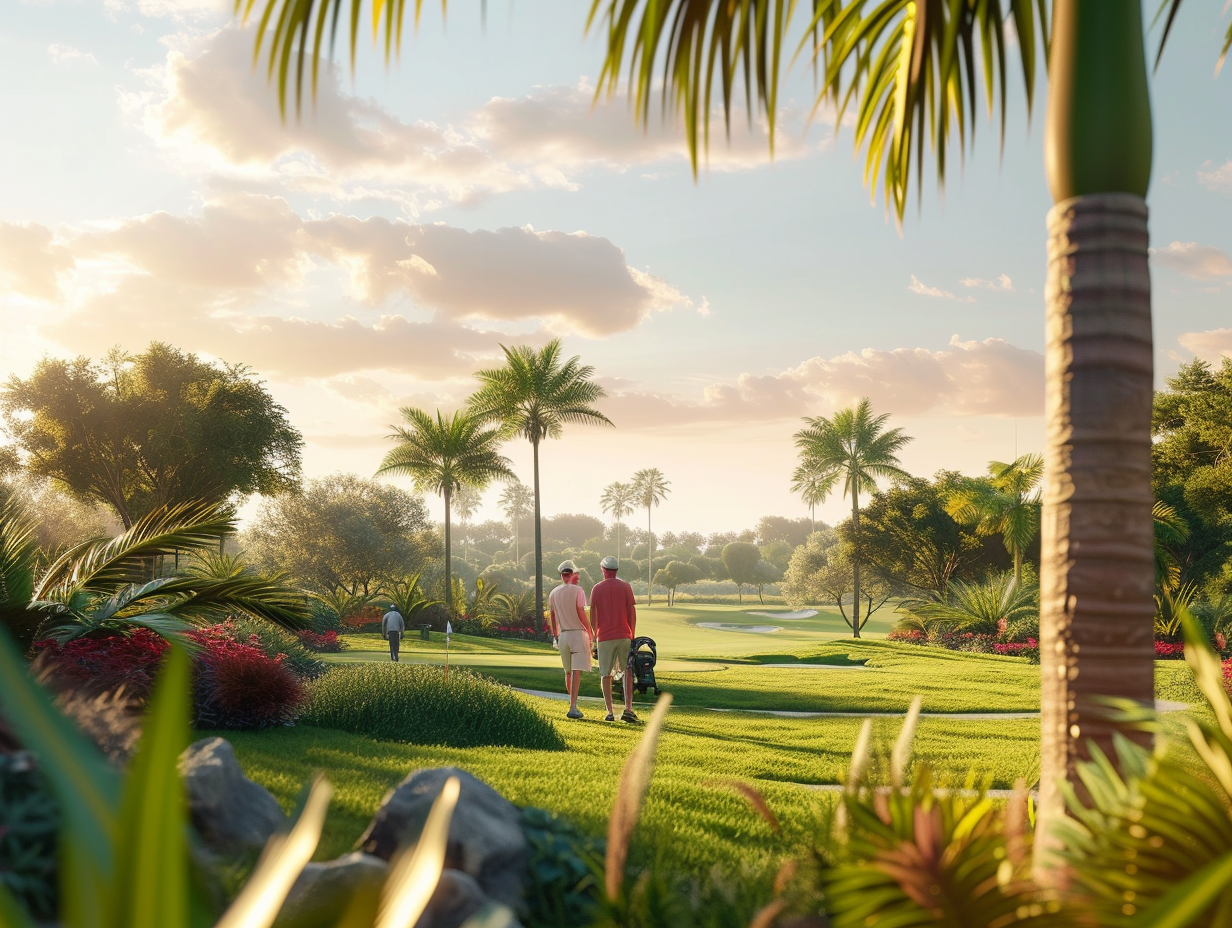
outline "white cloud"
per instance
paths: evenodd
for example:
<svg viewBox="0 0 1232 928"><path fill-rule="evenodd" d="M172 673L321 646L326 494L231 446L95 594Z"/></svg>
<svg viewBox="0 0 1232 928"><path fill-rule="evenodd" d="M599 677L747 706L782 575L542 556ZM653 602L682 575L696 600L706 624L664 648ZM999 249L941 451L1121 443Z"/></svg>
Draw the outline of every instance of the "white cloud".
<svg viewBox="0 0 1232 928"><path fill-rule="evenodd" d="M973 298L969 296L965 297L960 297L949 291L923 283L916 276L912 275L910 284L907 289L914 294L935 298L954 300L964 302L974 302Z"/></svg>
<svg viewBox="0 0 1232 928"><path fill-rule="evenodd" d="M52 300L60 296L60 279L74 267L74 261L67 248L55 241L53 232L47 227L35 224L0 222L0 293L9 290L29 298L41 300Z"/></svg>
<svg viewBox="0 0 1232 928"><path fill-rule="evenodd" d="M73 46L55 43L47 47L48 54L54 64L61 65L77 63L95 65L99 64L93 54L85 52Z"/></svg>
<svg viewBox="0 0 1232 928"><path fill-rule="evenodd" d="M220 13L230 13L232 9L231 0L104 0L104 9L110 17L116 18L121 14L135 11L143 16L151 18L182 20L199 19L213 16Z"/></svg>
<svg viewBox="0 0 1232 928"><path fill-rule="evenodd" d="M1199 183L1207 189L1218 192L1232 193L1232 159L1217 167L1210 161L1206 161L1197 173Z"/></svg>
<svg viewBox="0 0 1232 928"><path fill-rule="evenodd" d="M698 399L644 392L609 384L611 417L623 427L668 428L724 422L762 422L831 412L868 397L877 411L907 416L926 415L1028 417L1042 415L1044 391L1044 362L1041 353L1017 347L997 338L964 342L956 336L939 352L921 348L885 350L867 349L827 359L815 357L776 375L742 374L732 382L710 384Z"/></svg>
<svg viewBox="0 0 1232 928"><path fill-rule="evenodd" d="M1178 337L1178 342L1197 357L1209 361L1214 361L1222 357L1232 357L1232 328L1222 328L1208 331L1184 333Z"/></svg>
<svg viewBox="0 0 1232 928"><path fill-rule="evenodd" d="M252 32L228 27L211 36L201 48L170 51L165 66L146 73L151 90L123 93L123 105L170 157L181 160L186 169L222 172L345 200L374 196L395 200L413 214L441 201L465 204L502 192L533 188L577 189L579 175L588 170L623 171L634 166L687 161L683 134L655 120L643 132L620 101L593 106L593 89L586 86L540 88L521 98L495 98L454 123L404 122L374 102L345 94L339 68L324 60L316 100L305 102L302 117L280 114L275 88L267 82L264 66L252 67ZM749 133L734 133L730 146L718 140L712 149L707 167L716 171L744 170L764 165L769 159L764 125ZM798 158L820 147L783 129L775 141L778 160Z"/></svg>
<svg viewBox="0 0 1232 928"><path fill-rule="evenodd" d="M988 289L1009 292L1013 292L1015 289L1009 276L1005 274L1001 274L994 280L989 280L973 277L964 278L959 281L963 286L971 288Z"/></svg>
<svg viewBox="0 0 1232 928"><path fill-rule="evenodd" d="M1151 249L1151 255L1156 263L1194 279L1214 279L1232 277L1232 261L1226 253L1216 247L1201 245L1195 242L1184 243L1175 241L1163 248Z"/></svg>

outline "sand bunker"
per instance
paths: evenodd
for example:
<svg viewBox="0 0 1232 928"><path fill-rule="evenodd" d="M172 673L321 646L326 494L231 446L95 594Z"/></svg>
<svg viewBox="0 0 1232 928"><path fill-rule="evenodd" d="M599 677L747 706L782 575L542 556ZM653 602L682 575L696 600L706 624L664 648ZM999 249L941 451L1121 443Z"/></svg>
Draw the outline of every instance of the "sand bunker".
<svg viewBox="0 0 1232 928"><path fill-rule="evenodd" d="M768 612L764 611L750 612L747 614L782 620L788 620L809 618L818 615L817 611L812 609L793 612Z"/></svg>
<svg viewBox="0 0 1232 928"><path fill-rule="evenodd" d="M714 623L704 622L698 623L698 626L715 630L760 633L771 633L783 630L780 626L764 625L749 625L722 623Z"/></svg>

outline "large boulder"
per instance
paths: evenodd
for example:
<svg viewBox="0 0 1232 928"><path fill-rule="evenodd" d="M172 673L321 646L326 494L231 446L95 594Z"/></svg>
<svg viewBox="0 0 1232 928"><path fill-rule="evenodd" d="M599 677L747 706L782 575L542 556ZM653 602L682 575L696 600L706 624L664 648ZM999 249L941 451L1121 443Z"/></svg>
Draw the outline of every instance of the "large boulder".
<svg viewBox="0 0 1232 928"><path fill-rule="evenodd" d="M354 893L366 889L376 894L387 878L389 867L387 861L359 852L355 852L332 861L308 863L293 884L279 913L276 925L335 925L341 917Z"/></svg>
<svg viewBox="0 0 1232 928"><path fill-rule="evenodd" d="M415 771L387 795L369 827L357 843L358 850L388 860L400 849L414 844L419 838L431 807L449 777L456 776L460 782L460 796L450 824L445 867L470 875L488 897L518 912L524 911L523 894L529 848L521 826L521 814L519 809L486 784L463 770L447 767Z"/></svg>
<svg viewBox="0 0 1232 928"><path fill-rule="evenodd" d="M287 822L277 802L266 790L245 776L228 741L218 737L196 741L184 751L179 760L179 770L184 781L192 823L207 848L218 855L233 857L259 852L273 833Z"/></svg>
<svg viewBox="0 0 1232 928"><path fill-rule="evenodd" d="M493 909L497 906L483 891L477 881L466 873L451 869L445 869L423 914L414 928L460 928L473 916L486 909ZM511 911L506 908L501 910L499 919L494 913L490 920L482 920L483 928L522 928Z"/></svg>

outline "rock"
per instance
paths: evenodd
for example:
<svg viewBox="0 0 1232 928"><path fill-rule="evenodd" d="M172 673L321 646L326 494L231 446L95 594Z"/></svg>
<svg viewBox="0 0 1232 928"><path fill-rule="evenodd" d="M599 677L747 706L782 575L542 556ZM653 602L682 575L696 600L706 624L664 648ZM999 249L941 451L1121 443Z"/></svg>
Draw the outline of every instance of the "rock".
<svg viewBox="0 0 1232 928"><path fill-rule="evenodd" d="M292 886L282 907L275 925L306 924L335 925L343 913L354 891L366 888L377 892L388 876L389 864L381 859L358 851L325 863L309 862Z"/></svg>
<svg viewBox="0 0 1232 928"><path fill-rule="evenodd" d="M415 928L459 928L474 915L488 908L498 907L484 893L475 879L465 873L451 869L445 869L424 913L416 924ZM482 922L484 928L522 928L509 909L502 909L505 918Z"/></svg>
<svg viewBox="0 0 1232 928"><path fill-rule="evenodd" d="M419 837L431 806L450 776L458 776L461 786L459 800L451 821L445 866L472 876L487 896L517 912L524 911L523 893L528 847L521 825L521 814L515 806L490 787L470 774L456 767L416 770L388 795L369 827L357 844L358 849L388 860L401 848L412 845Z"/></svg>
<svg viewBox="0 0 1232 928"><path fill-rule="evenodd" d="M228 741L221 738L199 740L188 747L179 758L179 770L184 780L192 824L208 849L216 854L231 857L260 851L273 833L285 824L286 819L277 802L266 790L245 776Z"/></svg>

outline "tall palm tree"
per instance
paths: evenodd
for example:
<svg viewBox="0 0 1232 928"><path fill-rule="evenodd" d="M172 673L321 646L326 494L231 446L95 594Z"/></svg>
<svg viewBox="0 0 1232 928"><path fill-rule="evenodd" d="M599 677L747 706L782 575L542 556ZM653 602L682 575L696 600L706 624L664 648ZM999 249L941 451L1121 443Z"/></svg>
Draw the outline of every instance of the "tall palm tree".
<svg viewBox="0 0 1232 928"><path fill-rule="evenodd" d="M535 546L535 582L537 615L543 615L543 582L539 446L544 439L561 437L565 423L613 424L593 405L607 394L593 379L594 367L581 364L578 355L562 363L560 340L553 340L538 351L526 346L502 347L507 361L503 367L476 372L481 388L468 400L468 408L479 418L500 423L502 436L507 438L519 435L530 441L533 451L533 479Z"/></svg>
<svg viewBox="0 0 1232 928"><path fill-rule="evenodd" d="M469 539L470 519L479 509L482 498L482 492L480 488L470 484L463 484L458 490L453 499L453 507L461 521L464 545L464 560L468 559L469 553Z"/></svg>
<svg viewBox="0 0 1232 928"><path fill-rule="evenodd" d="M647 604L652 603L652 574L653 570L654 538L651 528L651 510L666 498L670 491L670 483L657 468L638 470L633 476L630 486L634 500L647 509L648 577Z"/></svg>
<svg viewBox="0 0 1232 928"><path fill-rule="evenodd" d="M499 501L503 511L510 520L515 542L515 562L520 564L520 519L531 513L533 506L533 497L530 489L516 480L505 488L500 497Z"/></svg>
<svg viewBox="0 0 1232 928"><path fill-rule="evenodd" d="M394 435L388 436L399 444L387 453L376 473L404 474L411 477L420 492L434 492L443 497L445 508L444 535L446 607L452 611L451 537L451 505L456 494L463 486L482 487L494 480L514 479L508 460L496 451L502 437L497 429L485 429L483 419L464 411L456 411L448 417L437 410L435 416L415 407L405 407L400 412L408 425L395 427Z"/></svg>
<svg viewBox="0 0 1232 928"><path fill-rule="evenodd" d="M809 506L810 512L811 532L816 532L815 507L824 501L827 493L823 488L823 482L818 474L803 462L793 471L791 491L800 495L804 503Z"/></svg>
<svg viewBox="0 0 1232 928"><path fill-rule="evenodd" d="M1061 781L1077 783L1076 768L1092 742L1112 758L1114 732L1142 741L1148 736L1109 717L1098 697L1115 696L1147 702L1153 698L1153 551L1149 452L1153 371L1146 197L1152 156L1151 121L1141 3L1134 0L1030 0L930 2L919 0L815 0L811 16L793 17L794 0L593 0L590 21L603 24L608 48L600 86L615 91L628 58L628 85L644 120L657 96L683 114L694 166L709 137L712 96L717 88L726 118L742 87L749 109L766 113L773 146L780 77L793 47L815 47L823 101L856 106L855 142L866 149L866 184L881 175L886 199L901 220L913 168L920 179L927 140L942 184L951 147L965 148L977 116L981 73L988 106L1004 137L1007 109L1006 63L1017 49L1030 114L1040 49L1047 60L1046 171L1055 206L1049 215L1049 271L1046 292L1047 435L1041 547L1041 828L1064 814ZM317 58L304 68L309 33L315 50L347 6L354 56L361 0L264 0L267 16L281 8L277 29L261 30L284 102L293 72L299 92L306 72L316 79ZM387 56L403 20L391 2L382 21ZM1182 0L1163 0L1163 47ZM1220 64L1232 45L1230 26L1220 51ZM257 0L242 0L246 16Z"/></svg>
<svg viewBox="0 0 1232 928"><path fill-rule="evenodd" d="M621 534L622 518L633 511L633 505L636 500L632 485L628 483L614 482L604 488L600 499L602 511L612 516L614 520L617 532L618 548L617 559L620 560L622 543Z"/></svg>
<svg viewBox="0 0 1232 928"><path fill-rule="evenodd" d="M883 430L889 414L873 416L870 401L865 397L856 407L838 411L831 420L824 417L806 418L807 426L793 435L801 456L801 468L816 476L816 492L824 499L841 481L844 496L850 496L852 504L852 526L855 554L852 559L853 581L853 637L860 638L860 552L859 494L861 490L874 492L878 478L906 479L910 476L899 467L897 452L911 440L900 428Z"/></svg>
<svg viewBox="0 0 1232 928"><path fill-rule="evenodd" d="M1024 552L1040 529L1040 493L1038 488L1044 473L1043 457L1038 454L1026 454L1009 463L993 461L988 464L989 478L968 481L951 496L946 505L947 512L957 521L974 526L978 535L1002 534L1005 548L1014 558L1014 582L1021 587Z"/></svg>

